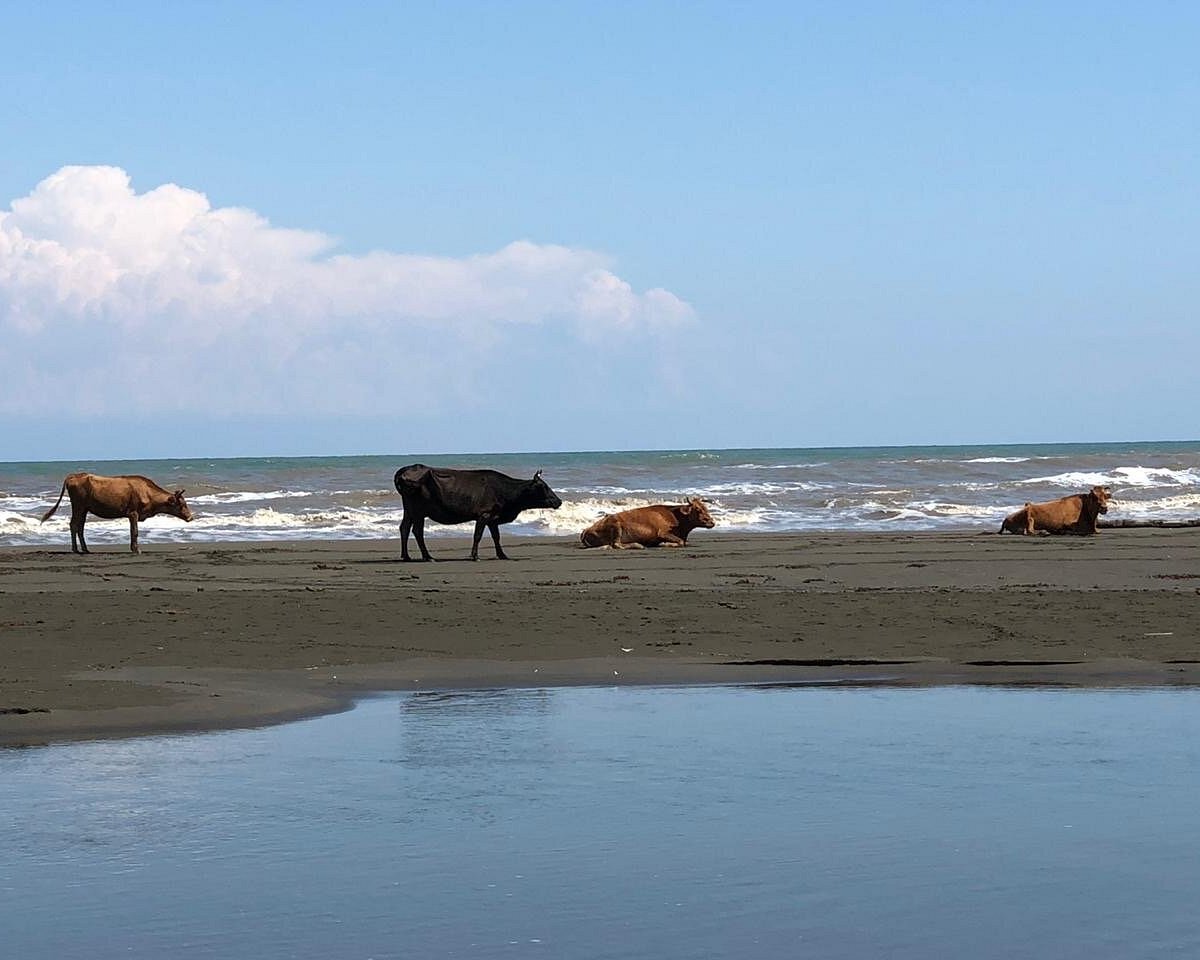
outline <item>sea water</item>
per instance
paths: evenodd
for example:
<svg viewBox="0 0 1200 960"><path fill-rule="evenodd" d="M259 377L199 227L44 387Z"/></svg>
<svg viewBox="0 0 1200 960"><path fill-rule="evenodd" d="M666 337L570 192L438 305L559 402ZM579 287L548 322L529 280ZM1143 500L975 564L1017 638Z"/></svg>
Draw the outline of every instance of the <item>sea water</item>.
<svg viewBox="0 0 1200 960"><path fill-rule="evenodd" d="M25 958L409 958L413 957L694 958L1127 958L1200 955L1200 817L1200 691L1186 690L1094 691L946 688L925 690L770 686L675 689L629 688L490 691L393 695L366 700L348 713L268 729L0 751L0 926L3 956Z"/></svg>
<svg viewBox="0 0 1200 960"><path fill-rule="evenodd" d="M1200 442L997 446L655 451L431 456L413 452L391 456L174 460L0 464L0 545L45 546L68 542L69 502L47 523L38 522L59 495L64 475L79 468L102 474L143 474L172 489L183 488L196 519L188 525L169 517L155 517L142 526L146 542L297 539L363 539L395 536L403 508L391 481L397 468L415 460L443 466L490 468L527 478L539 469L564 502L559 510L526 511L508 529L510 535L574 536L604 513L693 496L705 497L720 531L769 532L820 530L896 530L998 529L1001 518L1026 502L1050 499L1104 484L1113 488L1110 518L1179 520L1200 516ZM125 543L127 524L94 522L87 529L92 543ZM428 535L463 534L465 528L429 524Z"/></svg>

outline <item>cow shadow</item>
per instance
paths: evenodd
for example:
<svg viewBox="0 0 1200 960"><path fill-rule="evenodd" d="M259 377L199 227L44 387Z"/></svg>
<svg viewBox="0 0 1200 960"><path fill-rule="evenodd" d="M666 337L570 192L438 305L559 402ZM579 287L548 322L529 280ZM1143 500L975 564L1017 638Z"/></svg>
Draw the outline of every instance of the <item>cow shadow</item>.
<svg viewBox="0 0 1200 960"><path fill-rule="evenodd" d="M459 563L472 564L485 563L490 561L484 560L473 560L469 557L459 557L439 558L428 561L418 560L406 560L398 558L378 558L348 559L346 563L359 564L392 564L412 566L416 567ZM505 563L519 562L510 557Z"/></svg>

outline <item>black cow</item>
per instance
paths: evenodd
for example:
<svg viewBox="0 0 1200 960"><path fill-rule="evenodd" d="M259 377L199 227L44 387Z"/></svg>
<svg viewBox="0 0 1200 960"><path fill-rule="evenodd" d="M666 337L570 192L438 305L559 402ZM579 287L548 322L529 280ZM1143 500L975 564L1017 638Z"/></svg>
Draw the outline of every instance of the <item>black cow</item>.
<svg viewBox="0 0 1200 960"><path fill-rule="evenodd" d="M500 546L499 525L511 522L525 509L543 508L558 509L562 502L542 479L540 469L531 480L516 479L492 470L439 469L420 464L414 464L398 469L393 481L403 500L404 512L400 526L402 541L402 560L409 561L408 540L410 529L414 532L424 562L432 559L424 543L424 523L427 517L441 524L454 524L475 521L471 560L477 560L479 543L485 527L490 530L498 559L509 559Z"/></svg>

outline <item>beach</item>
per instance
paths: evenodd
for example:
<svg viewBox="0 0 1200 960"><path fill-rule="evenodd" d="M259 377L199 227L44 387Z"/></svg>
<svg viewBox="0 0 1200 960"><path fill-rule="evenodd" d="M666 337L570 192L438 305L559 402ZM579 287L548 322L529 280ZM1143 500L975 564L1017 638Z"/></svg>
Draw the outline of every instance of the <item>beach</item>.
<svg viewBox="0 0 1200 960"><path fill-rule="evenodd" d="M0 548L0 636L5 654L0 683L0 743L8 745L260 725L344 708L368 691L563 685L761 683L1168 685L1200 681L1200 530L1119 529L1088 538L999 536L991 532L742 534L698 531L685 549L583 550L570 538L504 536L511 562L493 560L488 543L472 564L467 539L441 538L431 544L436 563L400 563L398 540L148 543L139 557L111 544L80 557L67 549Z"/></svg>

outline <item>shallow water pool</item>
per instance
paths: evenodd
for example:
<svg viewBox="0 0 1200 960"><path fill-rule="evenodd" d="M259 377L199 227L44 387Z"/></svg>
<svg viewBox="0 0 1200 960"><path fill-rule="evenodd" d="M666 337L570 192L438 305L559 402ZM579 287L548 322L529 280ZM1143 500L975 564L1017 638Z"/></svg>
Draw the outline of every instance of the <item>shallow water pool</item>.
<svg viewBox="0 0 1200 960"><path fill-rule="evenodd" d="M269 729L0 751L0 923L7 956L69 958L147 957L260 958L538 957L574 958L1046 956L1092 958L1200 955L1200 817L1200 692L780 687L558 689L398 695L368 699L348 713Z"/></svg>

